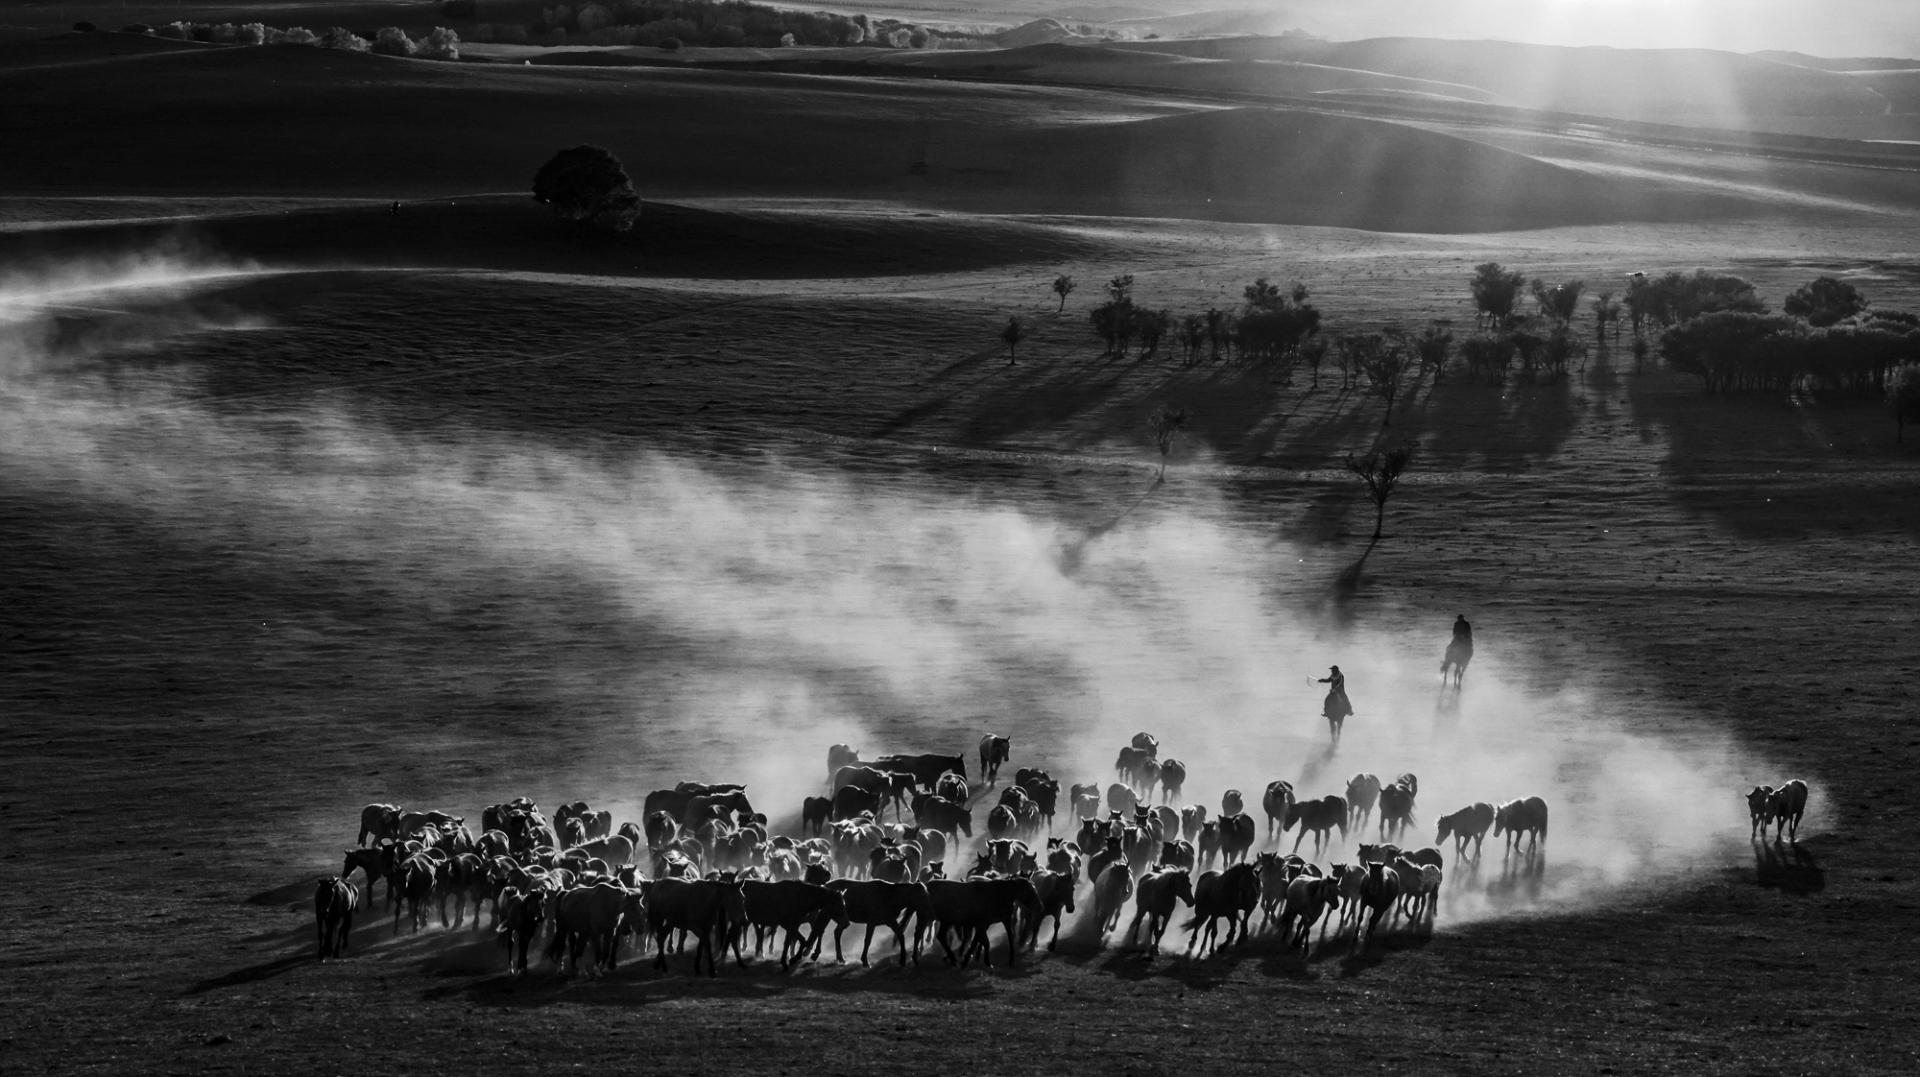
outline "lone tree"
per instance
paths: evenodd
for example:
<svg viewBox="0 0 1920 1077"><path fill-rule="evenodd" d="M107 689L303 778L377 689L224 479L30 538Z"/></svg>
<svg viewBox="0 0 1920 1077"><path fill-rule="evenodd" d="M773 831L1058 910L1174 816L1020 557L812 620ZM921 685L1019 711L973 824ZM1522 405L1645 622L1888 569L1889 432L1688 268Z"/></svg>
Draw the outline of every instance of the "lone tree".
<svg viewBox="0 0 1920 1077"><path fill-rule="evenodd" d="M629 230L641 214L641 200L619 160L608 150L595 145L580 145L557 153L535 175L532 190L534 199L551 207L556 216L582 227L597 227L620 233Z"/></svg>
<svg viewBox="0 0 1920 1077"><path fill-rule="evenodd" d="M1004 327L1000 334L1000 339L1007 344L1009 351L1009 365L1015 365L1017 345L1030 335L1026 327L1017 316L1010 316L1008 324Z"/></svg>
<svg viewBox="0 0 1920 1077"><path fill-rule="evenodd" d="M1077 285L1073 277L1063 274L1056 277L1052 283L1051 290L1057 294L1059 298L1058 312L1064 312L1064 304L1068 295L1076 289Z"/></svg>
<svg viewBox="0 0 1920 1077"><path fill-rule="evenodd" d="M1477 265L1470 286L1479 317L1489 322L1496 328L1504 327L1512 319L1521 290L1527 281L1523 273L1507 270L1496 261Z"/></svg>
<svg viewBox="0 0 1920 1077"><path fill-rule="evenodd" d="M1153 432L1161 457L1160 469L1156 477L1156 484L1163 479L1175 438L1185 430L1192 418L1192 413L1184 408L1163 408L1150 416L1149 425Z"/></svg>
<svg viewBox="0 0 1920 1077"><path fill-rule="evenodd" d="M1370 498L1376 504L1376 525L1371 537L1373 541L1381 540L1385 506L1415 451L1414 443L1408 441L1386 450L1375 450L1362 457L1349 453L1346 459L1346 466L1366 483Z"/></svg>

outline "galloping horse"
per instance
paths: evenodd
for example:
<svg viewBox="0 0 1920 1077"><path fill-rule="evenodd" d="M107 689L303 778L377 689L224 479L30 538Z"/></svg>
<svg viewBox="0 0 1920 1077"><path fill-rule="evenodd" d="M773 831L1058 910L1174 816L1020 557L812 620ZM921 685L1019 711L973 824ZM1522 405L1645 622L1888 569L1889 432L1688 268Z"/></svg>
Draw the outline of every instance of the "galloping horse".
<svg viewBox="0 0 1920 1077"><path fill-rule="evenodd" d="M1441 669L1443 685L1450 683L1452 687L1460 688L1465 670L1473 655L1473 645L1470 638L1455 637L1446 649Z"/></svg>

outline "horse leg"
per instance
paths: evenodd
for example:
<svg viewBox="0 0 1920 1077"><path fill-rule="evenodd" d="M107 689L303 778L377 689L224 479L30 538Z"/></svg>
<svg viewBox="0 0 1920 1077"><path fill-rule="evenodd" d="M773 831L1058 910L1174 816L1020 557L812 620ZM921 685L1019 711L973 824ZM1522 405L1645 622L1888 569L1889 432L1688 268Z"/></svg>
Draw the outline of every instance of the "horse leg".
<svg viewBox="0 0 1920 1077"><path fill-rule="evenodd" d="M869 967L869 954L871 943L876 925L872 923L867 923L861 958L863 967ZM838 955L838 933L836 933L836 950ZM896 937L898 937L898 932L896 928ZM904 951L902 959L904 963Z"/></svg>

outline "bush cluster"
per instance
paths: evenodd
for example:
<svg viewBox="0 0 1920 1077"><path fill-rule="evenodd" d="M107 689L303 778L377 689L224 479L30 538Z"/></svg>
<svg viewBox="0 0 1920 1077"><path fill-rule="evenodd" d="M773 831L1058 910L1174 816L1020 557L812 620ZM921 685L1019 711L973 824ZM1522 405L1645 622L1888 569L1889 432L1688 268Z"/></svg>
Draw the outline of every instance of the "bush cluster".
<svg viewBox="0 0 1920 1077"><path fill-rule="evenodd" d="M281 29L255 22L244 24L176 21L156 27L135 24L123 28L123 32L149 33L162 37L219 44L255 45L276 44L308 45L354 52L368 52L442 60L458 60L460 39L456 31L438 26L417 40L409 38L403 29L390 26L371 32L371 37L345 27L335 26L319 33L298 26Z"/></svg>

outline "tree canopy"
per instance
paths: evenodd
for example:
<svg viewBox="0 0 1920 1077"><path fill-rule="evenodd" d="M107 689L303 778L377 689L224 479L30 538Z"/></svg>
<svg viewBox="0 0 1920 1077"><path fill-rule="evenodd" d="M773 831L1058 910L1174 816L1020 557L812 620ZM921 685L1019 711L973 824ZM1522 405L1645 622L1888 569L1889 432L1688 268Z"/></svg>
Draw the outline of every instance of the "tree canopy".
<svg viewBox="0 0 1920 1077"><path fill-rule="evenodd" d="M629 231L641 213L641 200L619 160L609 150L593 145L580 145L559 152L538 170L533 182L533 195L536 200L551 207L556 216L583 226L598 227L617 232Z"/></svg>
<svg viewBox="0 0 1920 1077"><path fill-rule="evenodd" d="M1523 273L1507 270L1496 261L1477 265L1470 286L1477 310L1497 326L1505 325L1512 319L1520 292L1527 281Z"/></svg>
<svg viewBox="0 0 1920 1077"><path fill-rule="evenodd" d="M1820 327L1831 326L1864 310L1868 304L1852 284L1831 276L1821 276L1788 295L1783 303L1783 309L1787 314L1806 320L1811 326Z"/></svg>

